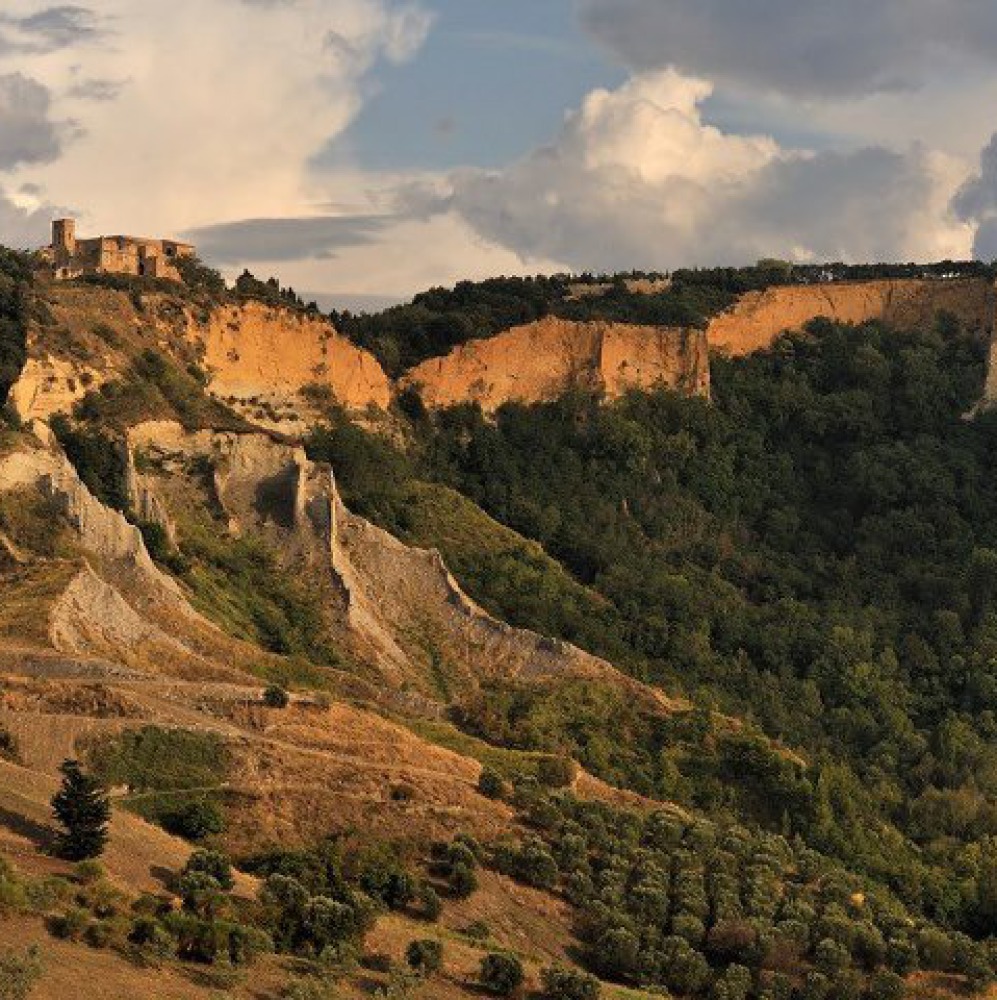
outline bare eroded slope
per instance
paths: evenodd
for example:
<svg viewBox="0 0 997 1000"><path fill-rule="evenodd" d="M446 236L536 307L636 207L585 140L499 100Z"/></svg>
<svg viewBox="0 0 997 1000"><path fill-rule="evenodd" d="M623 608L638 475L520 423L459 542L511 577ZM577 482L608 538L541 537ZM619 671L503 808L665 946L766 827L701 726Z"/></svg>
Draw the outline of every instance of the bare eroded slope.
<svg viewBox="0 0 997 1000"><path fill-rule="evenodd" d="M799 330L814 318L823 317L839 322L856 323L879 320L902 329L932 324L940 312L949 312L966 328L988 337L994 325L995 295L993 286L984 279L967 278L950 280L896 279L797 286L777 286L744 295L733 308L716 317L709 326L707 334L710 347L738 356L769 347L779 335L789 330Z"/></svg>
<svg viewBox="0 0 997 1000"><path fill-rule="evenodd" d="M507 402L531 403L552 400L574 388L600 392L612 400L631 388L646 389L663 386L706 397L709 393L709 364L706 338L702 331L596 322L585 323L550 317L506 331L488 339L471 341L441 358L430 359L413 369L404 381L420 387L424 401L434 408L464 402L478 402L488 412Z"/></svg>

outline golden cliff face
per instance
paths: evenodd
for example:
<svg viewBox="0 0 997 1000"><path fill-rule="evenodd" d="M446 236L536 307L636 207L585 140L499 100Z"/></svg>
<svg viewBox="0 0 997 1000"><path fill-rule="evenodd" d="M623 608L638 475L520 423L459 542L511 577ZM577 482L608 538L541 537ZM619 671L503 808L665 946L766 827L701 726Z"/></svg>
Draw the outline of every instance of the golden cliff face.
<svg viewBox="0 0 997 1000"><path fill-rule="evenodd" d="M392 385L375 357L354 345L323 318L250 301L236 305L227 305L213 310L205 323L191 323L190 336L204 345L204 365L211 375L211 389L216 395L244 400L256 397L292 397L305 386L326 385L341 404L350 409L363 409L371 405L385 409L390 402Z"/></svg>
<svg viewBox="0 0 997 1000"><path fill-rule="evenodd" d="M781 286L747 294L704 331L603 322L578 322L551 317L462 345L443 357L431 358L410 371L400 384L417 385L430 408L475 401L488 413L507 402L533 403L553 400L575 387L616 399L627 390L663 386L692 395L710 396L709 350L720 350L738 356L769 347L783 331L799 329L818 316L851 324L877 319L900 328L925 327L944 310L990 343L997 303L995 288L985 279L893 279L800 286ZM137 303L121 291L65 284L45 293L52 322L30 331L28 360L10 398L23 420L69 411L83 395L109 380L127 376L133 358L150 346L169 349L184 363L196 358L210 376L209 390L259 426L291 434L304 433L316 415L310 390L320 386L348 410L387 409L395 387L373 355L355 346L322 317L253 301L226 304L202 311L170 296L148 295ZM997 399L997 364L992 363L986 399Z"/></svg>
<svg viewBox="0 0 997 1000"><path fill-rule="evenodd" d="M254 301L221 305L209 310L195 309L183 300L160 294L145 295L138 304L124 292L103 288L66 284L45 289L45 303L51 322L33 324L28 337L28 361L11 391L11 402L24 421L69 412L86 393L111 380L126 377L135 358L148 348L165 349L184 364L195 360L209 373L211 393L226 400L256 423L290 433L303 429L312 415L303 388L322 386L346 409L387 408L393 387L374 355L354 346L324 318Z"/></svg>
<svg viewBox="0 0 997 1000"><path fill-rule="evenodd" d="M798 330L815 318L822 317L845 323L860 323L876 319L902 329L931 324L939 312L949 312L956 316L965 328L989 335L994 323L995 299L993 286L984 279L967 278L946 280L908 279L889 279L860 282L846 282L804 286L781 286L746 294L730 309L714 319L707 330L710 347L738 356L769 347L779 335L788 330Z"/></svg>
<svg viewBox="0 0 997 1000"><path fill-rule="evenodd" d="M550 317L509 330L488 339L471 341L444 357L429 359L407 374L404 383L419 387L426 405L440 407L463 402L478 402L487 413L508 402L528 403L552 400L574 388L603 392L608 399L617 398L628 389L666 386L705 396L709 395L709 363L705 332L699 331L592 322L584 323Z"/></svg>

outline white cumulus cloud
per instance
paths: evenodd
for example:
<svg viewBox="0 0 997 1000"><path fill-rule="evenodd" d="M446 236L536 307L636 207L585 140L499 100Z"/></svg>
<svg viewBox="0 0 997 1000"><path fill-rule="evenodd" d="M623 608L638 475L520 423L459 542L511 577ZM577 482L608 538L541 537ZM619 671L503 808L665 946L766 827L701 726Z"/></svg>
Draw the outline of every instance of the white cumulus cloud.
<svg viewBox="0 0 997 1000"><path fill-rule="evenodd" d="M503 170L456 170L441 193L406 190L400 198L412 210L454 211L486 238L526 256L560 260L582 269L667 268L690 264L739 263L770 255L812 259L922 259L966 255L971 244L971 227L950 212L948 205L966 172L957 163L917 145L900 152L877 147L838 153L785 149L768 136L727 134L705 122L701 106L712 90L708 82L669 69L638 74L615 91L594 91L568 119L553 141Z"/></svg>
<svg viewBox="0 0 997 1000"><path fill-rule="evenodd" d="M84 230L176 232L198 226L247 218L306 214L320 210L336 193L314 177L309 161L350 123L364 101L371 71L380 60L398 61L409 57L423 41L431 23L430 13L413 1L384 0L173 0L168 4L143 4L128 0L92 0L68 22L37 2L8 0L0 27L9 22L17 32L0 51L0 72L22 74L50 93L53 117L74 121L78 135L54 162L8 173L8 189L30 181L44 197L78 209Z"/></svg>

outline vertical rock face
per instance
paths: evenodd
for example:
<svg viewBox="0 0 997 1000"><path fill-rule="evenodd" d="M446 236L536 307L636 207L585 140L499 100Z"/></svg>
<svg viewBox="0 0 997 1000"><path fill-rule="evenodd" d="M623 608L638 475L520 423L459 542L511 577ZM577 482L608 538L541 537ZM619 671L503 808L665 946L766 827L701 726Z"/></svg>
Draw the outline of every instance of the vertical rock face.
<svg viewBox="0 0 997 1000"><path fill-rule="evenodd" d="M168 294L150 293L137 302L122 292L94 286L63 284L45 287L42 293L50 322L34 322L28 333L28 359L9 396L21 420L46 419L56 413L68 413L85 394L117 378L128 378L135 358L150 347L171 354L184 366L196 357L211 376L211 392L250 407L249 416L288 432L301 431L311 413L300 392L307 386L320 386L347 409L387 408L393 386L374 355L354 346L321 316L255 301L231 302L203 309ZM276 419L275 412L282 411L283 420Z"/></svg>
<svg viewBox="0 0 997 1000"><path fill-rule="evenodd" d="M488 412L508 402L534 403L552 400L572 389L601 392L612 400L630 388L650 389L661 385L705 396L709 394L709 369L707 343L704 331L595 322L577 322L551 317L515 328L488 339L470 341L444 357L430 359L413 369L403 381L420 387L424 401L435 408L473 400Z"/></svg>
<svg viewBox="0 0 997 1000"><path fill-rule="evenodd" d="M646 389L664 385L685 393L708 398L710 393L710 374L707 338L702 331L692 329L652 328L638 328L614 325L607 328L602 339L600 359L600 379L607 398L616 398L631 389Z"/></svg>
<svg viewBox="0 0 997 1000"><path fill-rule="evenodd" d="M190 335L204 345L204 365L212 375L211 390L218 395L247 399L254 397L292 397L306 386L317 385L327 386L339 402L351 409L363 409L370 405L385 408L391 401L391 383L374 356L356 347L336 331L328 321L320 317L250 301L216 308L204 323L191 323Z"/></svg>
<svg viewBox="0 0 997 1000"><path fill-rule="evenodd" d="M931 324L940 312L952 313L966 329L988 338L993 328L996 302L993 285L985 279L968 278L947 280L897 279L833 283L803 286L780 286L746 294L730 309L714 319L708 329L709 346L739 356L769 347L778 336L788 330L799 330L814 318L823 317L843 323L860 323L877 319L902 330Z"/></svg>

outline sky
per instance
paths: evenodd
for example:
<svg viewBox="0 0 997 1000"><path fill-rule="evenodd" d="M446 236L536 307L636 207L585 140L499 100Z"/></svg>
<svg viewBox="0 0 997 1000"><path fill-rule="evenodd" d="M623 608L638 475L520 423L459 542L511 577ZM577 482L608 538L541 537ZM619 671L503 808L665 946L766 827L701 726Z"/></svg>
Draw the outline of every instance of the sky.
<svg viewBox="0 0 997 1000"><path fill-rule="evenodd" d="M197 244L202 257L232 277L247 266L329 306L372 309L463 278L565 271L669 270L681 266L751 263L761 257L847 261L997 258L997 8L993 0L393 0L176 0L158 5L129 0L4 0L0 7L0 244L28 247L46 244L52 217L74 215L81 233L183 237Z"/></svg>

